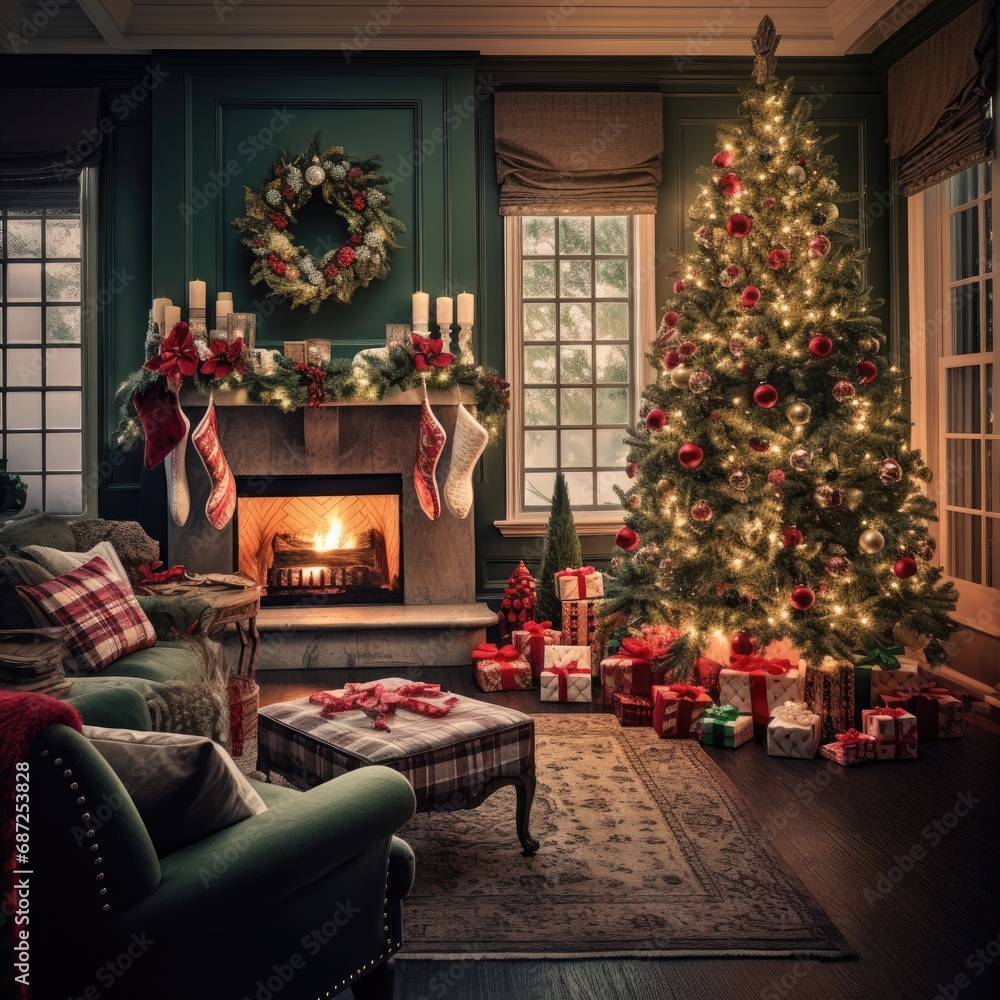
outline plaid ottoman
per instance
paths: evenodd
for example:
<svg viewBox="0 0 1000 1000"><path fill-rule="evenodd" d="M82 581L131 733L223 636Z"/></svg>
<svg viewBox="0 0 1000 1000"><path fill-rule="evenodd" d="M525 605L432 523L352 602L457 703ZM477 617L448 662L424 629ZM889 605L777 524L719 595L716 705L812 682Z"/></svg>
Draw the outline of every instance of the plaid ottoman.
<svg viewBox="0 0 1000 1000"><path fill-rule="evenodd" d="M373 730L372 719L359 709L323 718L320 705L310 703L308 698L269 705L258 710L258 769L268 777L275 773L297 787L308 788L365 765L388 765L405 775L414 789L418 811L451 811L474 808L501 786L514 785L516 793L516 827L525 854L535 854L540 844L529 834L529 815L535 788L534 751L534 724L531 716L509 708L447 693L458 700L444 718L431 718L400 707L389 720L391 732ZM407 683L403 678L380 679L388 688Z"/></svg>

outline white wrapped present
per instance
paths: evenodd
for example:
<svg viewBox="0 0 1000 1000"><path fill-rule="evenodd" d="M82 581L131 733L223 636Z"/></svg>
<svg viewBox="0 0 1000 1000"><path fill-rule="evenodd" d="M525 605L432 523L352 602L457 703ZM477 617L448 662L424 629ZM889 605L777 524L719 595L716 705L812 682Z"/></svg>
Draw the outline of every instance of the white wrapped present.
<svg viewBox="0 0 1000 1000"><path fill-rule="evenodd" d="M820 745L822 730L822 719L820 715L810 710L806 702L788 701L775 709L772 717L767 726L767 755L807 759L814 759Z"/></svg>
<svg viewBox="0 0 1000 1000"><path fill-rule="evenodd" d="M555 645L545 647L545 659L540 678L540 701L575 702L591 702L592 696L591 649L586 646L574 646Z"/></svg>
<svg viewBox="0 0 1000 1000"><path fill-rule="evenodd" d="M558 597L560 601L592 600L604 597L603 582L603 574L597 571L592 566L586 566L579 568L568 568L555 574L555 584Z"/></svg>
<svg viewBox="0 0 1000 1000"><path fill-rule="evenodd" d="M776 707L787 701L801 701L803 696L804 673L786 659L768 659L754 655L732 656L730 667L720 670L720 704L731 704L736 706L741 714L752 715L755 724L766 725Z"/></svg>

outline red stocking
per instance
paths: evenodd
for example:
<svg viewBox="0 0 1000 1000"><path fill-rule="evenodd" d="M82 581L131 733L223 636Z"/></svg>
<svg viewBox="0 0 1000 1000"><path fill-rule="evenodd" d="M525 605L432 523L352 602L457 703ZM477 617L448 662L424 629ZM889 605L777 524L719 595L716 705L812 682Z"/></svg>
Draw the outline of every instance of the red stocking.
<svg viewBox="0 0 1000 1000"><path fill-rule="evenodd" d="M186 449L190 423L180 405L177 392L160 380L144 393L134 392L133 399L144 432L145 446L144 462L147 469L152 469L165 461L168 503L172 518L179 527L185 525L190 511L190 497L186 474Z"/></svg>
<svg viewBox="0 0 1000 1000"><path fill-rule="evenodd" d="M234 514L236 505L236 486L234 477L224 455L219 437L214 399L210 396L209 406L204 416L192 434L192 442L201 458L212 483L212 490L206 503L205 512L208 522L219 531L228 524Z"/></svg>
<svg viewBox="0 0 1000 1000"><path fill-rule="evenodd" d="M433 413L426 398L421 403L420 433L417 457L414 470L414 486L420 507L430 520L437 520L441 511L441 503L436 478L436 469L447 439L445 431Z"/></svg>

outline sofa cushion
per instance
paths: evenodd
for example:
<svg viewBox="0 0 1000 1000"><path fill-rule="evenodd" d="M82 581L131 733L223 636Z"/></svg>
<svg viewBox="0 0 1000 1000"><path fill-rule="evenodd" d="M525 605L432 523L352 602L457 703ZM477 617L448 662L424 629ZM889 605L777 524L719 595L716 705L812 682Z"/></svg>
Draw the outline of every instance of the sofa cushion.
<svg viewBox="0 0 1000 1000"><path fill-rule="evenodd" d="M97 555L84 565L43 584L18 587L19 593L32 609L46 618L49 624L66 626L68 633L68 644L80 667L96 673L126 654L155 645L157 640L154 629L125 583L112 572L107 562Z"/></svg>
<svg viewBox="0 0 1000 1000"><path fill-rule="evenodd" d="M126 571L114 548L110 542L104 541L98 543L86 552L70 552L42 545L29 545L19 548L19 555L29 557L49 572L51 578L67 573L84 565L96 556L102 557L112 571L126 586L129 593L133 592L132 585L129 581Z"/></svg>
<svg viewBox="0 0 1000 1000"><path fill-rule="evenodd" d="M161 858L219 831L267 810L266 804L238 769L230 756L216 743L204 737L84 726L83 733L111 766L128 791Z"/></svg>
<svg viewBox="0 0 1000 1000"><path fill-rule="evenodd" d="M203 679L204 660L198 646L190 642L172 642L158 641L155 646L135 651L121 657L102 671L102 677L120 677L139 678L161 683L172 680L199 681Z"/></svg>
<svg viewBox="0 0 1000 1000"><path fill-rule="evenodd" d="M76 548L74 537L70 524L66 519L45 513L37 513L26 517L16 518L0 524L0 547L12 552L23 546L33 544L40 544L70 551Z"/></svg>
<svg viewBox="0 0 1000 1000"><path fill-rule="evenodd" d="M109 541L118 554L131 582L135 584L139 578L134 568L143 563L152 563L160 558L160 544L148 534L136 520L89 519L69 522L75 542L74 547L79 550L89 549L100 541Z"/></svg>
<svg viewBox="0 0 1000 1000"><path fill-rule="evenodd" d="M64 698L79 712L84 725L147 731L152 730L152 719L146 699L139 691L114 684L104 683L85 693Z"/></svg>

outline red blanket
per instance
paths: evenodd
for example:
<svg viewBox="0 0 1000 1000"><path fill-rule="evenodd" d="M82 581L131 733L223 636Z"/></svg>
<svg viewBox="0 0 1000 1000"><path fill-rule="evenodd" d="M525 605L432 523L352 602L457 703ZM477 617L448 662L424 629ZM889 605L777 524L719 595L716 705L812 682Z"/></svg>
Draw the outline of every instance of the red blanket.
<svg viewBox="0 0 1000 1000"><path fill-rule="evenodd" d="M36 736L51 724L61 723L80 731L83 723L78 712L69 704L44 694L0 692L0 809L0 842L3 846L0 870L0 896L5 914L14 914L17 908L16 880L13 874L16 866L16 789L19 763L25 761L29 747ZM14 919L8 919L3 932L4 954L4 977L12 978L12 952L18 929ZM30 988L14 981L15 997L24 1000L30 996ZM31 788L30 773L27 785Z"/></svg>

